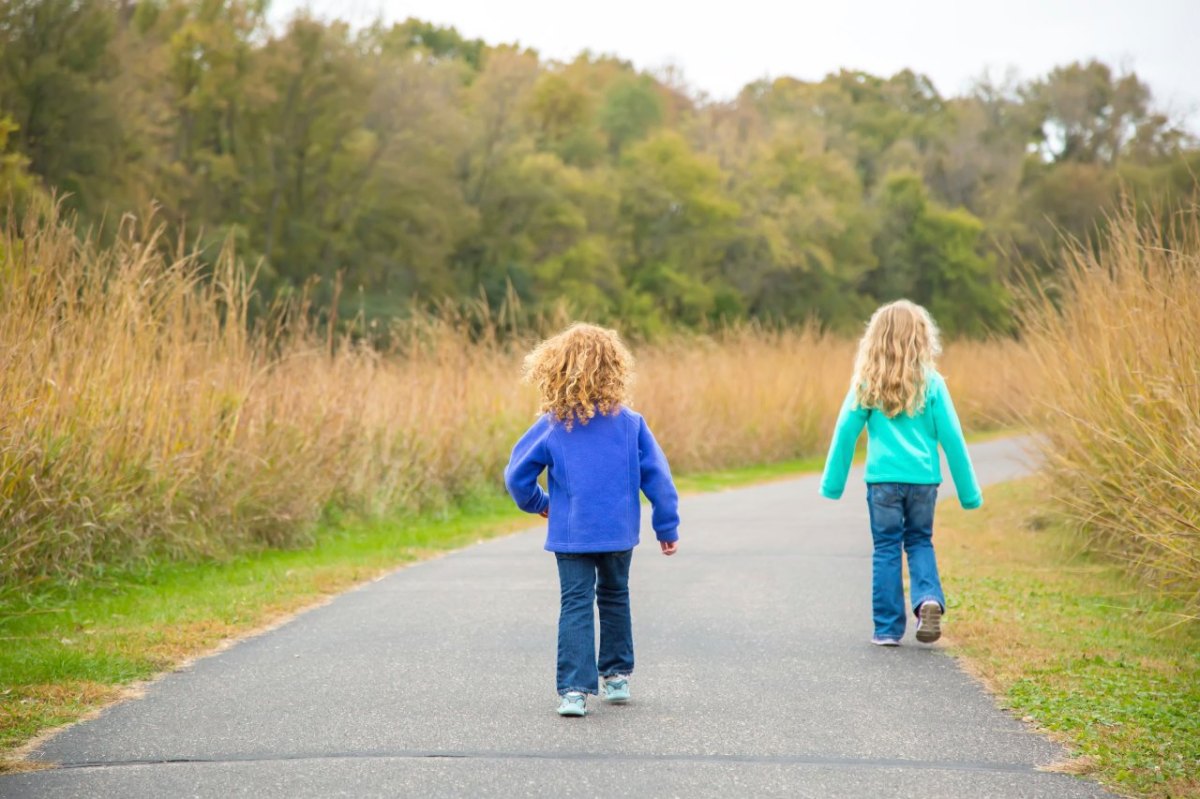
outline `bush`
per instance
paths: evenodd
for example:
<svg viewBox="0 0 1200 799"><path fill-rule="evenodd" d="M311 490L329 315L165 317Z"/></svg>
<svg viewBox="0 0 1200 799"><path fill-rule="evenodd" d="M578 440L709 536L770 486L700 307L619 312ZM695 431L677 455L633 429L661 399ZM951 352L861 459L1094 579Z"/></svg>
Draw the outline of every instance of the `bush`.
<svg viewBox="0 0 1200 799"><path fill-rule="evenodd" d="M1200 610L1200 211L1193 205L1165 223L1139 218L1131 208L1112 220L1110 233L1097 248L1077 245L1068 249L1061 285L1031 293L1024 315L1028 344L1038 366L1037 378L1044 415L1030 417L1038 430L1055 498L1068 517L1102 549L1126 561L1152 587L1184 600L1192 610Z"/></svg>

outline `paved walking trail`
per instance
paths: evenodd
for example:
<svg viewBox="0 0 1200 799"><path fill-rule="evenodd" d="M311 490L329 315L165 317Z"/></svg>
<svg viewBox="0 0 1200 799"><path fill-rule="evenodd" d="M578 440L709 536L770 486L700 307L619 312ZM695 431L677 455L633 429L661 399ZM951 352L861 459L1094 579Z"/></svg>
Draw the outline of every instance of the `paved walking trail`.
<svg viewBox="0 0 1200 799"><path fill-rule="evenodd" d="M1058 799L1107 796L1096 784L1036 769L1061 758L1064 752L1002 712L942 649L918 645L910 636L898 650L870 646L870 547L863 488L857 474L841 503L819 499L815 477L684 499L681 554L664 559L650 541L635 553L632 588L638 666L630 705L593 707L585 719L561 719L552 710L558 578L537 530L482 544L393 574L154 684L143 699L126 702L51 739L35 755L62 768L0 778L0 797L365 797L518 796L983 798L1044 797ZM1008 440L971 448L984 484L1023 474L1018 447Z"/></svg>

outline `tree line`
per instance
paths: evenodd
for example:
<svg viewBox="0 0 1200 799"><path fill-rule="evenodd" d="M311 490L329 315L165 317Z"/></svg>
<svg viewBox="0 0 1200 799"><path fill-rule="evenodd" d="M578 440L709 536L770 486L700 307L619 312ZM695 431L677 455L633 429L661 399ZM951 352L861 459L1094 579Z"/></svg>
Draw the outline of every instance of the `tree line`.
<svg viewBox="0 0 1200 799"><path fill-rule="evenodd" d="M147 211L210 253L231 239L249 262L259 263L264 292L293 291L317 277L330 286L338 275L368 315L391 315L419 303L516 296L530 313L566 303L574 312L648 331L746 318L850 327L877 302L905 295L928 306L951 335L978 335L1010 328L1011 302L1004 284L1022 264L1053 275L1057 237L1094 235L1125 192L1167 206L1190 194L1200 167L1198 141L1157 109L1146 83L1098 61L1066 64L1027 82L980 80L962 96L944 96L923 76L907 70L885 77L845 69L816 82L785 78L750 83L731 101L713 101L690 89L678 73L642 73L620 58L584 52L570 62L547 61L530 49L482 42L418 20L356 28L299 14L280 29L268 25L264 0L9 0L0 7L0 192L19 199L57 190L86 226Z"/></svg>

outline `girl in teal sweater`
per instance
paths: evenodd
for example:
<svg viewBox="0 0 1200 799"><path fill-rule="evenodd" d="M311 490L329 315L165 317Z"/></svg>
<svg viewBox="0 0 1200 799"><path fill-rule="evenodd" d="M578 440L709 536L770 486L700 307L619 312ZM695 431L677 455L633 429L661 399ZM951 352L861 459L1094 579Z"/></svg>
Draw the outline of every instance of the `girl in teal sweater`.
<svg viewBox="0 0 1200 799"><path fill-rule="evenodd" d="M873 644L897 647L905 632L906 620L900 549L907 554L913 612L917 620L916 639L927 644L939 639L945 603L932 544L934 506L942 476L938 445L943 448L961 505L968 510L982 505L982 496L965 444L962 430L944 379L935 369L935 358L940 354L939 331L926 309L911 302L903 300L884 305L874 313L859 344L851 386L840 413L827 458L821 486L821 495L834 500L842 496L858 439L865 426L868 436L865 477L873 542L873 610L875 630Z"/></svg>

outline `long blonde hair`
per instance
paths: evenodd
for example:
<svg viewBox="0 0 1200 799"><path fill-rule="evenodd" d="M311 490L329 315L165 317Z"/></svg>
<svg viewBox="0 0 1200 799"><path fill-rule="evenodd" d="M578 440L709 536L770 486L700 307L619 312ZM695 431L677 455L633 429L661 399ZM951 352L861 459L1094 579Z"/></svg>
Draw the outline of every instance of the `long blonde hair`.
<svg viewBox="0 0 1200 799"><path fill-rule="evenodd" d="M615 413L621 404L626 403L633 376L634 359L616 331L584 323L575 323L557 335L544 341L527 355L524 362L524 379L536 386L539 392L539 413L550 413L569 430L577 418L584 425L598 413L608 415Z"/></svg>
<svg viewBox="0 0 1200 799"><path fill-rule="evenodd" d="M924 407L928 374L933 371L936 357L942 353L938 328L926 309L908 300L899 300L880 307L875 311L858 346L853 379L858 406L881 410L889 419L903 412L916 416Z"/></svg>

